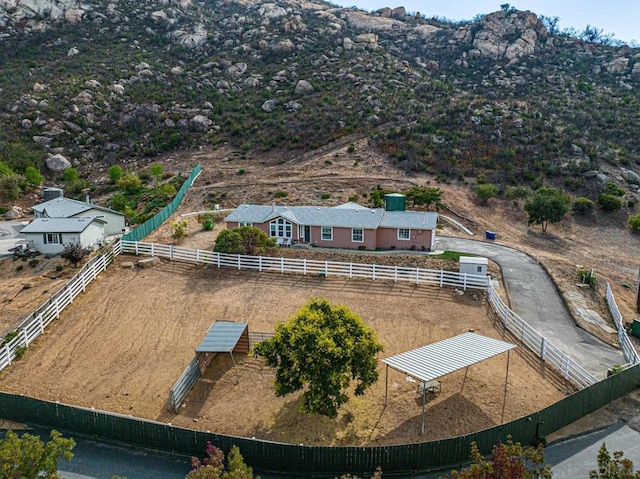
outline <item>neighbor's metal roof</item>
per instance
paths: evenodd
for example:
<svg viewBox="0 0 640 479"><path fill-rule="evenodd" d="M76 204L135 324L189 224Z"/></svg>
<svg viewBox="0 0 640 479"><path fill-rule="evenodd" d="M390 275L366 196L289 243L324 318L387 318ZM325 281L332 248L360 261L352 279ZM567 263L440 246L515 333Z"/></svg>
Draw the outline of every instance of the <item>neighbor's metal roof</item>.
<svg viewBox="0 0 640 479"><path fill-rule="evenodd" d="M398 228L427 229L436 229L437 213L431 212L389 211L368 208L352 203L348 203L335 207L288 206L254 205L243 204L237 207L230 215L225 218L226 222L264 223L280 217L299 225L344 227L351 228L376 229L379 227Z"/></svg>
<svg viewBox="0 0 640 479"><path fill-rule="evenodd" d="M123 213L96 205L63 197L59 197L39 204L32 207L33 210L39 213L46 213L48 217L57 218L65 218L74 216L92 209L108 212L119 215L123 215Z"/></svg>
<svg viewBox="0 0 640 479"><path fill-rule="evenodd" d="M92 217L57 218L36 218L21 230L21 233L79 233L83 231L93 222L105 224L106 222L98 217Z"/></svg>
<svg viewBox="0 0 640 479"><path fill-rule="evenodd" d="M421 381L427 382L510 350L517 345L469 332L457 336L396 355L382 360L386 364Z"/></svg>
<svg viewBox="0 0 640 479"><path fill-rule="evenodd" d="M216 321L209 330L200 345L196 348L195 352L232 352L246 328L247 328L249 323L224 321Z"/></svg>

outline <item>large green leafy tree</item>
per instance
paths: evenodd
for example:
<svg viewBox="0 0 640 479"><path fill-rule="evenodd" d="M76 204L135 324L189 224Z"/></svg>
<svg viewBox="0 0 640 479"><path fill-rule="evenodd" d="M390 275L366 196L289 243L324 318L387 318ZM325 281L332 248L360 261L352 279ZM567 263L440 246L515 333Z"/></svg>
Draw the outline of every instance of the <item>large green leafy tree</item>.
<svg viewBox="0 0 640 479"><path fill-rule="evenodd" d="M428 210L431 209L432 205L437 209L443 206L441 201L442 197L442 192L439 187L413 187L404 194L412 200L414 206L424 205Z"/></svg>
<svg viewBox="0 0 640 479"><path fill-rule="evenodd" d="M255 227L249 226L243 226L234 229L221 231L216 239L214 247L215 252L230 254L236 254L259 255L277 249L276 238L271 238L261 230Z"/></svg>
<svg viewBox="0 0 640 479"><path fill-rule="evenodd" d="M377 381L376 356L383 348L374 330L365 324L361 318L343 305L333 306L325 298L315 298L310 301L286 322L278 323L273 337L258 344L254 352L265 359L267 365L276 369L275 386L276 396L283 396L304 389L302 409L306 414L317 413L336 418L339 407L348 401L345 390L353 380L357 381L355 395L361 395Z"/></svg>
<svg viewBox="0 0 640 479"><path fill-rule="evenodd" d="M224 453L208 441L206 449L207 456L202 462L198 458L192 457L192 466L195 468L187 474L186 479L254 479L252 468L246 465L238 447L234 445L228 455L227 466L226 471L224 465ZM259 479L258 475L255 479Z"/></svg>
<svg viewBox="0 0 640 479"><path fill-rule="evenodd" d="M58 461L60 457L70 461L73 456L72 450L75 446L75 441L70 438L63 438L61 433L55 430L50 432L50 441L45 443L37 436L26 434L19 436L9 429L4 439L0 440L0 477L4 479L58 479Z"/></svg>
<svg viewBox="0 0 640 479"><path fill-rule="evenodd" d="M534 197L525 203L524 209L529 215L528 225L537 224L541 225L544 234L549 223L556 223L562 220L569 211L571 203L570 197L560 190L553 188L543 187L536 190Z"/></svg>

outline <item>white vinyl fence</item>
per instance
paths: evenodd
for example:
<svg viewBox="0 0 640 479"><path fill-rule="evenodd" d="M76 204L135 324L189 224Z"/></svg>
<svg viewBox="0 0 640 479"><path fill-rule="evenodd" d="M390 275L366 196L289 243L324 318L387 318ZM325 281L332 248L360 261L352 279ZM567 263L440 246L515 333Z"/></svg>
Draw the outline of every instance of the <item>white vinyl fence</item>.
<svg viewBox="0 0 640 479"><path fill-rule="evenodd" d="M119 242L116 242L111 250L103 254L98 255L84 265L80 270L66 285L32 313L16 328L17 336L0 347L0 371L21 355L24 351L39 335L43 334L46 327L49 323L58 318L63 309L73 302L74 298L86 289L87 285L93 281L113 260L121 251Z"/></svg>
<svg viewBox="0 0 640 479"><path fill-rule="evenodd" d="M607 281L605 293L605 296L609 310L614 320L618 333L618 341L625 357L625 361L629 364L636 364L640 362L640 358L629 338L624 327L623 318L619 310L617 305L609 283Z"/></svg>
<svg viewBox="0 0 640 479"><path fill-rule="evenodd" d="M507 329L539 357L561 373L564 378L582 389L598 382L597 378L583 368L550 342L549 340L542 336L515 313L507 307L491 285L489 285L488 294L488 299L495 313L501 320L503 325Z"/></svg>
<svg viewBox="0 0 640 479"><path fill-rule="evenodd" d="M428 284L466 289L487 290L488 277L448 271L406 267L383 266L372 264L349 263L291 258L232 255L162 244L122 241L122 253L155 256L171 260L188 262L198 264L210 264L219 267L226 267L242 270L316 275L325 277L334 276L375 280L386 280L410 282L418 284Z"/></svg>

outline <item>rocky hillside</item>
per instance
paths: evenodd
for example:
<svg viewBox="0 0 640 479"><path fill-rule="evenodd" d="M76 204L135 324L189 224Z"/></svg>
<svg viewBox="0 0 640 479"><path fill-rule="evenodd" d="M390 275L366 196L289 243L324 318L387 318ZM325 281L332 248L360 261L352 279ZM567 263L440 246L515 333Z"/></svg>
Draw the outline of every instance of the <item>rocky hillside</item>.
<svg viewBox="0 0 640 479"><path fill-rule="evenodd" d="M100 175L109 165L180 149L228 141L241 150L279 150L285 158L355 132L366 135L399 166L453 180L488 181L501 185L557 185L577 194L596 196L602 183L614 178L633 196L637 190L640 153L636 135L640 117L640 52L626 47L611 47L550 34L535 13L509 10L492 13L471 24L450 24L407 13L403 7L370 13L317 1L288 0L266 3L253 0L145 0L0 0L0 159L19 174L30 164L55 177L45 166L46 159L57 154L49 167L64 168L60 154L86 174Z"/></svg>

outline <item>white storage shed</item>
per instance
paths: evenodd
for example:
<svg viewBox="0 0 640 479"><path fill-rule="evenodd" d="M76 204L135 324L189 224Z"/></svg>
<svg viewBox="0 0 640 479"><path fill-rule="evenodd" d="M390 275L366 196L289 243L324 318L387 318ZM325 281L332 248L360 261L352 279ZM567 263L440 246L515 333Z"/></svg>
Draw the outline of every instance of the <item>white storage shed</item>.
<svg viewBox="0 0 640 479"><path fill-rule="evenodd" d="M459 269L460 273L463 273L477 275L487 275L488 263L488 259L483 257L472 257L460 256L459 261Z"/></svg>

